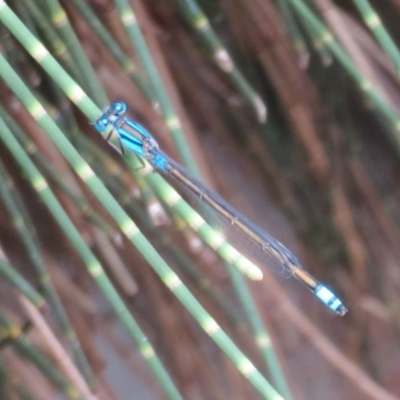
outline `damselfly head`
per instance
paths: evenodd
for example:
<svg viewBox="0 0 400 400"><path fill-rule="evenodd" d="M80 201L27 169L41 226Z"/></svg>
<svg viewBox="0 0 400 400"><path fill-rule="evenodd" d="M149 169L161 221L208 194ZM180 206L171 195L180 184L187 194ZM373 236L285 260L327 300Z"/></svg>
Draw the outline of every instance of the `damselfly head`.
<svg viewBox="0 0 400 400"><path fill-rule="evenodd" d="M108 117L103 114L95 123L94 125L97 130L101 133L106 131L107 128L109 123L110 122Z"/></svg>
<svg viewBox="0 0 400 400"><path fill-rule="evenodd" d="M105 132L109 124L113 123L121 117L126 111L127 107L125 103L120 101L112 103L110 107L99 117L95 124L95 128L100 132Z"/></svg>
<svg viewBox="0 0 400 400"><path fill-rule="evenodd" d="M126 112L127 108L126 104L125 103L121 101L118 101L111 104L110 109L111 113L114 114L114 117L118 117L122 115Z"/></svg>

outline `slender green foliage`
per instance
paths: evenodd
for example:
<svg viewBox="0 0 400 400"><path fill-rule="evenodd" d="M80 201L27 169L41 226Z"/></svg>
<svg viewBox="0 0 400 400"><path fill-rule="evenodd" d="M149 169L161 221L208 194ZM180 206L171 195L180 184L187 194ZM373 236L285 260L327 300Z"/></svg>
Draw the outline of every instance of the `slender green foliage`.
<svg viewBox="0 0 400 400"><path fill-rule="evenodd" d="M71 26L66 13L57 0L49 0L44 3L50 15L52 23L59 32L65 43L77 67L82 85L98 103L103 108L108 102L107 96L101 85L74 31Z"/></svg>
<svg viewBox="0 0 400 400"><path fill-rule="evenodd" d="M36 237L36 233L31 220L17 192L16 192L11 178L5 168L0 161L0 175L1 177L0 194L9 213L12 218L14 226L18 233L22 242L26 249L31 262L37 273L41 288L53 311L63 332L65 340L67 340L74 354L76 361L87 381L93 383L93 376L87 360L83 352L74 330L59 298L57 292L53 286L44 261L40 253L39 244ZM43 308L43 304L38 306L37 301L33 301L28 292L24 291L25 296L34 304L39 308ZM0 110L0 114L5 110Z"/></svg>
<svg viewBox="0 0 400 400"><path fill-rule="evenodd" d="M10 84L15 93L54 142L60 151L73 167L76 173L92 191L110 214L127 237L138 249L167 286L197 320L201 326L226 353L232 360L241 373L268 399L280 397L250 361L236 346L215 321L198 302L175 273L168 266L138 229L136 225L114 199L91 169L76 151L15 73L6 62L4 58L0 57L0 73L5 81ZM74 244L82 253L86 262L88 270L95 279L133 336L137 338L142 335L138 333L139 328L128 312L106 276L100 264L89 250L80 242ZM147 360L169 394L174 389L156 356L153 355ZM35 176L34 185L37 189L42 189L44 184L43 177L39 180ZM60 207L54 217L62 216L64 220L66 216ZM74 226L68 226L68 230L79 236ZM148 357L150 353L148 351L141 354ZM138 344L143 343L143 339L137 340ZM177 391L173 396L178 396ZM13 154L17 151L12 149ZM139 348L143 350L143 345Z"/></svg>
<svg viewBox="0 0 400 400"><path fill-rule="evenodd" d="M3 257L0 257L0 274L6 278L15 288L25 296L38 308L44 310L46 305L46 303L42 296L32 287L30 283L19 274L11 264L6 261Z"/></svg>
<svg viewBox="0 0 400 400"><path fill-rule="evenodd" d="M398 75L400 75L400 53L395 43L392 38L387 31L382 22L379 16L371 6L368 0L353 0L360 12L366 24L375 36L378 41L381 45L385 52L391 60L395 68Z"/></svg>
<svg viewBox="0 0 400 400"><path fill-rule="evenodd" d="M162 365L156 356L152 347L144 334L121 299L119 295L106 275L100 263L88 247L62 207L48 186L44 178L32 163L1 118L0 121L0 136L14 158L18 161L34 187L58 223L73 246L84 262L88 271L93 277L111 304L125 326L129 333L136 342L140 351L166 392L172 398L177 399L181 398L179 394ZM5 61L0 55L0 61L2 73L10 66ZM51 127L58 130L57 125ZM18 81L18 76L14 76Z"/></svg>
<svg viewBox="0 0 400 400"><path fill-rule="evenodd" d="M62 393L64 393L67 398L73 400L83 400L79 395L77 389L70 384L63 376L53 364L51 360L37 347L32 344L26 337L19 326L9 321L9 320L1 309L0 312L0 330L3 337L5 336L10 339L10 344L19 356L30 361L36 368L40 370L43 374L54 386L59 388Z"/></svg>
<svg viewBox="0 0 400 400"><path fill-rule="evenodd" d="M248 103L254 110L260 123L264 123L267 118L267 109L262 99L245 77L236 64L228 51L224 46L213 29L207 17L198 4L196 0L177 0L180 10L192 27L198 34L200 38L210 52L217 66L228 75L234 85Z"/></svg>
<svg viewBox="0 0 400 400"><path fill-rule="evenodd" d="M157 68L154 62L149 49L143 36L134 12L126 0L116 0L115 3L119 11L121 20L126 29L128 36L132 43L149 78L153 90L158 96L161 111L163 115L165 123L168 128L172 138L181 158L183 163L190 172L196 176L200 176L200 172L193 156L186 137L183 131L181 122L177 114L169 97Z"/></svg>
<svg viewBox="0 0 400 400"><path fill-rule="evenodd" d="M118 43L114 39L104 26L102 23L86 2L81 0L73 0L71 1L93 30L117 61L123 69L139 88L153 104L154 108L158 106L157 100L153 90L145 79L141 76L134 62L125 53Z"/></svg>
<svg viewBox="0 0 400 400"><path fill-rule="evenodd" d="M310 24L314 30L318 32L321 38L329 48L333 55L337 60L346 70L355 81L359 87L372 102L377 111L393 126L396 139L399 141L400 121L400 117L390 104L388 104L382 96L375 90L373 85L358 70L350 58L332 36L327 28L322 24L305 4L299 0L290 0L290 1L300 18L304 19L304 22Z"/></svg>

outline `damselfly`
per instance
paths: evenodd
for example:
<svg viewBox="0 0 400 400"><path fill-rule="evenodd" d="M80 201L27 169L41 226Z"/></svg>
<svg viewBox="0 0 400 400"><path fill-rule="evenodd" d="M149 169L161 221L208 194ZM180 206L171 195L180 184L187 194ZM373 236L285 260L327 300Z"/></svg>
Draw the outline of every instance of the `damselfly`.
<svg viewBox="0 0 400 400"><path fill-rule="evenodd" d="M115 102L100 117L96 122L95 126L98 131L102 133L110 129L110 136L114 131L118 136L122 149L127 148L140 157L147 159L153 167L164 174L172 177L192 193L207 210L204 214L204 218L212 225L216 220L216 216L221 221L225 222L223 232L229 242L233 241L239 243L245 241L249 242L254 246L251 251L242 250L245 256L258 265L262 264L271 268L276 272L293 276L301 282L318 298L333 311L343 316L347 311L340 299L335 296L330 290L305 271L297 259L285 246L265 232L241 214L223 199L192 176L182 167L171 159L160 150L157 142L149 132L140 124L126 117L125 113L128 107L122 102Z"/></svg>

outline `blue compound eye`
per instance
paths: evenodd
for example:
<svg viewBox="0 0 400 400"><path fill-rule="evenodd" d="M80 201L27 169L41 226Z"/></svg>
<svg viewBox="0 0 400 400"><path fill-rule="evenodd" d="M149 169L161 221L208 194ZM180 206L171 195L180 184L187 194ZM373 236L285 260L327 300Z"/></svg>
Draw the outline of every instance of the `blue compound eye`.
<svg viewBox="0 0 400 400"><path fill-rule="evenodd" d="M127 107L125 103L120 101L116 101L118 102L113 103L112 108L113 112L119 115L124 113L127 109Z"/></svg>
<svg viewBox="0 0 400 400"><path fill-rule="evenodd" d="M104 117L100 118L97 122L96 125L104 129L107 127L109 121L108 120L106 117Z"/></svg>
<svg viewBox="0 0 400 400"><path fill-rule="evenodd" d="M105 131L105 130L108 125L109 121L106 117L102 117L98 119L95 124L96 129L100 131L101 132Z"/></svg>

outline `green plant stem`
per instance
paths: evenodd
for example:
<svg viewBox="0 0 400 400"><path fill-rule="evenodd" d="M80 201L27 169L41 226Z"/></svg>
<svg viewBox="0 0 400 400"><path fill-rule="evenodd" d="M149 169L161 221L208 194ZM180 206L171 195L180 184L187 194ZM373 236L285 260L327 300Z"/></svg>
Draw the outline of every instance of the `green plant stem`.
<svg viewBox="0 0 400 400"><path fill-rule="evenodd" d="M88 221L99 228L113 240L117 241L120 235L105 219L92 209L90 205L84 197L78 194L72 189L66 183L54 169L48 161L44 157L39 154L37 149L33 142L29 139L0 104L0 115L9 127L24 149L39 167L59 188L63 190L74 203Z"/></svg>
<svg viewBox="0 0 400 400"><path fill-rule="evenodd" d="M28 360L56 387L69 399L74 400L84 400L80 397L76 388L69 383L53 364L51 360L38 348L31 343L26 337L19 326L10 322L4 313L0 309L0 327L1 335L11 338L11 345L18 355Z"/></svg>
<svg viewBox="0 0 400 400"><path fill-rule="evenodd" d="M235 289L237 294L255 335L255 342L260 350L272 379L273 384L282 395L285 400L292 400L293 398L289 387L275 351L273 345L271 338L264 324L248 287L241 274L234 268L228 265L228 270Z"/></svg>
<svg viewBox="0 0 400 400"><path fill-rule="evenodd" d="M26 297L27 297L32 304L40 310L43 311L46 309L46 303L44 298L33 288L31 284L16 271L13 266L2 257L0 257L0 274L4 276L14 287Z"/></svg>
<svg viewBox="0 0 400 400"><path fill-rule="evenodd" d="M31 262L38 275L40 284L46 298L49 302L63 333L65 340L68 341L78 366L82 373L88 383L93 384L93 374L72 326L53 285L45 263L41 256L39 249L39 244L36 239L36 233L33 227L33 223L25 209L22 201L16 192L12 181L8 173L0 161L0 175L1 179L0 190L0 194L16 229L27 252ZM30 297L24 292L25 296L32 301Z"/></svg>
<svg viewBox="0 0 400 400"><path fill-rule="evenodd" d="M24 171L33 186L36 190L71 243L84 262L88 271L93 277L132 337L136 342L141 353L149 365L152 371L167 394L172 399L180 399L181 397L158 358L156 357L155 352L137 323L132 316L103 270L102 266L88 247L62 207L48 186L43 176L41 175L0 117L0 136L6 146ZM4 58L0 55L0 74L6 72L4 67L9 68L8 63L4 64ZM58 130L57 126L53 124L52 127ZM17 81L20 79L15 75Z"/></svg>
<svg viewBox="0 0 400 400"><path fill-rule="evenodd" d="M167 265L162 258L158 255L140 232L136 226L105 189L89 167L69 144L58 129L26 88L21 87L18 81L18 77L9 70L2 76L9 75L10 84L20 99L42 127L49 135L60 150L71 164L77 173L95 194L113 217L126 235L136 246L165 283L198 321L204 330L210 335L232 360L236 366L249 381L262 393L265 398L281 398L276 392L248 359L239 350L225 333L221 329L216 322L202 307L183 284L178 277ZM89 107L93 110L89 100L82 91L57 64L41 45L31 38L28 31L23 26L12 31L31 53L60 84L70 98L84 110ZM206 228L207 234L214 237L223 253L232 262L232 250L226 242L222 247L220 238L217 239L215 234L211 235L210 228ZM18 19L7 10L6 14L0 7L0 19L16 24ZM42 57L37 57L36 50L39 46ZM239 254L235 250L235 257L239 258ZM25 35L21 35L21 30L25 30Z"/></svg>
<svg viewBox="0 0 400 400"><path fill-rule="evenodd" d="M5 400L14 400L15 398L14 393L18 396L18 400L38 400L32 393L31 395L29 388L27 387L18 380L10 369L0 358L0 399Z"/></svg>
<svg viewBox="0 0 400 400"><path fill-rule="evenodd" d="M74 31L71 26L66 13L57 0L46 0L45 3L46 7L49 12L52 23L59 32L65 43L69 52L73 59L81 76L82 85L91 95L97 101L99 106L103 108L109 103L107 96L100 83Z"/></svg>
<svg viewBox="0 0 400 400"><path fill-rule="evenodd" d="M197 301L175 273L170 268L141 233L136 225L114 199L101 182L90 167L69 142L17 75L2 56L0 58L0 74L21 101L65 157L78 175L98 199L113 218L127 237L137 248L166 285L189 311L205 331L221 348L233 362L238 369L266 399L277 399L281 398L250 361L237 347L216 322ZM135 333L139 328L130 315L125 315L128 311L106 276L101 266L90 251L85 247L84 258L89 271L113 305L119 304L115 311L122 317L128 318L129 328L135 323ZM153 356L147 362L157 363L158 378L163 377L163 387L174 388L168 376L157 359ZM42 188L44 183L42 176L38 182L37 177L33 180L35 188ZM60 206L55 216L56 219L60 215L67 217ZM4 132L0 123L0 133L7 137L9 145L11 139ZM74 231L78 238L80 236L73 225L68 227L69 231ZM74 245L81 249L82 239ZM16 149L14 148L9 150L15 157ZM177 399L180 395L176 392L172 398ZM9 130L5 127L7 133L11 134ZM0 7L0 19L2 14Z"/></svg>
<svg viewBox="0 0 400 400"><path fill-rule="evenodd" d="M150 87L147 81L141 76L132 60L127 56L123 50L110 34L102 23L86 2L82 0L71 0L72 3L102 42L114 57L122 68L141 91L152 103L155 109L158 105L158 101L152 87Z"/></svg>
<svg viewBox="0 0 400 400"><path fill-rule="evenodd" d="M286 25L288 34L292 42L293 46L297 52L299 57L299 64L301 68L306 68L308 64L310 56L306 43L294 17L292 10L287 0L278 0L277 3L278 7Z"/></svg>
<svg viewBox="0 0 400 400"><path fill-rule="evenodd" d="M400 53L397 46L392 38L387 31L382 22L379 16L371 6L368 0L352 0L355 4L360 12L364 21L369 28L372 32L388 56L391 60L396 70L397 73L400 77Z"/></svg>
<svg viewBox="0 0 400 400"><path fill-rule="evenodd" d="M42 33L45 37L49 46L52 51L63 64L67 70L71 73L72 76L79 77L80 75L78 68L71 56L65 44L49 21L47 19L44 13L40 9L34 1L28 0L20 0L24 5L25 9L29 11L30 15L35 23L40 29Z"/></svg>
<svg viewBox="0 0 400 400"><path fill-rule="evenodd" d="M400 143L400 115L385 100L378 92L374 90L372 83L363 76L358 70L350 58L332 36L328 29L321 23L306 5L305 3L300 0L289 0L294 8L298 13L300 18L304 19L304 22L308 24L316 31L338 61L346 70L362 91L371 101L379 113L391 124L394 129L395 138L398 144Z"/></svg>
<svg viewBox="0 0 400 400"><path fill-rule="evenodd" d="M84 135L80 135L76 141L78 150L82 151L89 164L95 156L102 164L104 172L105 173L100 175L105 179L105 177L109 177L118 183L119 190L123 190L124 183L119 180L118 171L121 171L123 167L119 166L117 171L113 160L111 163L114 165L110 165L110 157L102 150L86 137ZM160 219L162 221L168 219L154 192L144 180L140 174L135 171L131 171L134 178L135 185L138 187L142 201L146 204L148 213L156 225ZM157 211L156 213L152 209L152 205ZM131 198L131 194L127 195ZM108 165L111 167L107 168Z"/></svg>
<svg viewBox="0 0 400 400"><path fill-rule="evenodd" d="M195 176L200 177L200 171L195 161L185 135L182 129L182 125L165 88L164 84L150 53L141 31L134 13L127 0L116 0L115 3L119 11L121 20L125 27L133 46L136 50L145 70L147 72L153 91L157 94L161 111L163 115L165 123L169 131L183 163L188 170Z"/></svg>
<svg viewBox="0 0 400 400"><path fill-rule="evenodd" d="M181 12L192 27L197 33L204 44L212 54L215 62L220 69L228 75L234 85L248 103L254 110L260 123L265 123L267 116L267 109L262 99L256 91L247 80L234 61L226 48L225 48L213 29L207 17L195 0L176 0L179 6Z"/></svg>

